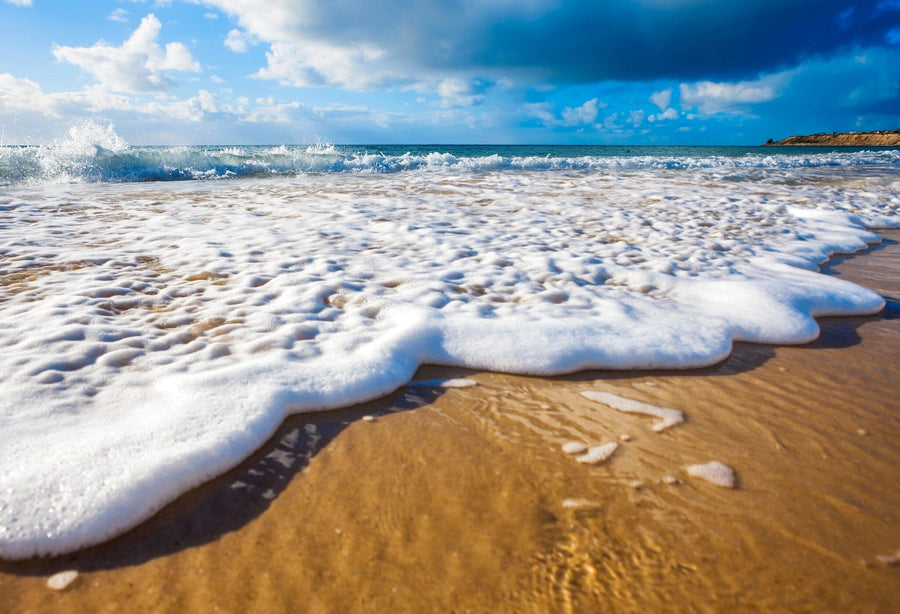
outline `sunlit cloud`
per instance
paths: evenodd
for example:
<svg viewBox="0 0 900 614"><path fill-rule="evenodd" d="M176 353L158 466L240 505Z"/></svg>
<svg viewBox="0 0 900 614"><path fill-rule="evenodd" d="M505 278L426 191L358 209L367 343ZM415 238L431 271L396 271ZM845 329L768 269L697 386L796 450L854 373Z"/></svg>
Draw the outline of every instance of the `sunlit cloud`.
<svg viewBox="0 0 900 614"><path fill-rule="evenodd" d="M139 26L121 46L116 47L101 41L90 47L55 46L52 54L59 61L77 66L94 77L100 85L111 91L134 93L163 93L170 89L172 83L167 73L181 71L200 72L200 66L186 46L179 42L167 43L164 48L158 44L157 39L161 29L161 22L152 14L143 18Z"/></svg>

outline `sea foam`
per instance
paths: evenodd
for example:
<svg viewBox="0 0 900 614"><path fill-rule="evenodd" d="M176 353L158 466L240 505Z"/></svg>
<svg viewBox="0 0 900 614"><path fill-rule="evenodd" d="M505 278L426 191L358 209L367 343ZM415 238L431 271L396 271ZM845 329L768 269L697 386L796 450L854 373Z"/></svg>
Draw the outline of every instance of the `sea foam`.
<svg viewBox="0 0 900 614"><path fill-rule="evenodd" d="M422 363L549 376L589 368L690 368L724 360L734 340L798 344L816 337L818 315L876 313L885 301L870 291L815 271L835 251L854 251L878 240L866 227L898 225L896 168L866 167L833 174L814 167L757 166L744 174L713 159L673 168L665 160L618 162L625 170L527 168L525 161L512 173L503 158L490 165L444 158L388 174L329 172L227 181L18 185L0 193L0 537L0 557L11 559L64 553L109 539L144 520L176 496L234 466L269 438L287 414L338 408L384 395L408 383ZM232 149L215 155L239 157L247 152ZM335 153L316 154L327 167ZM455 379L427 386L463 385Z"/></svg>

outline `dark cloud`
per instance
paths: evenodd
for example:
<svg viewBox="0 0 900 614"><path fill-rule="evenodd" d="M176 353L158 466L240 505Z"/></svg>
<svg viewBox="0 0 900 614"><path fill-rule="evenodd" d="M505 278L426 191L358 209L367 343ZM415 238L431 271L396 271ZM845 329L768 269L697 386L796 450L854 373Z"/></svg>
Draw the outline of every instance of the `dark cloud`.
<svg viewBox="0 0 900 614"><path fill-rule="evenodd" d="M889 0L610 0L604 2L577 0L385 0L378 2L355 0L272 0L262 8L249 0L197 0L226 10L257 39L274 44L269 68L260 75L300 85L333 85L358 89L417 82L453 75L480 76L493 79L509 76L533 83L583 83L607 80L644 81L659 79L691 80L704 79L735 80L796 65L807 58L824 57L847 48L883 45L889 32L900 24L900 2Z"/></svg>
<svg viewBox="0 0 900 614"><path fill-rule="evenodd" d="M855 3L850 14L847 1L754 1L717 0L690 2L640 2L619 0L605 3L566 2L537 20L508 19L492 25L482 45L475 44L463 57L465 64L534 71L550 79L583 82L604 80L701 79L736 79L792 66L807 58L828 55L844 48L883 44L886 33L900 21L896 12L879 9L877 1Z"/></svg>

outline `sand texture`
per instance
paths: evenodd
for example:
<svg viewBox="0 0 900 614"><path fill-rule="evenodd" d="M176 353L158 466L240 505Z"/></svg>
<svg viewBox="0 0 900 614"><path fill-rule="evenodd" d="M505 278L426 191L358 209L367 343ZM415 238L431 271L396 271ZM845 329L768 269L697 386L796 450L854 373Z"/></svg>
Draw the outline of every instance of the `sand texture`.
<svg viewBox="0 0 900 614"><path fill-rule="evenodd" d="M549 379L431 368L420 369L416 380L469 379L478 383L469 387L409 386L382 400L343 411L291 417L264 448L232 472L184 496L140 527L109 543L57 559L0 564L0 611L5 612L730 612L894 612L900 602L900 568L889 563L900 544L900 234L892 230L887 241L864 256L832 260L828 272L870 287L889 299L886 309L878 316L822 319L822 335L812 344L790 347L739 344L727 362L695 371L591 372ZM621 411L581 395L588 389L683 413L686 421L662 432L653 431L657 418ZM735 488L723 488L688 475L687 467L719 461L735 471ZM561 448L572 441L595 447L615 441L619 444L605 463L582 463Z"/></svg>

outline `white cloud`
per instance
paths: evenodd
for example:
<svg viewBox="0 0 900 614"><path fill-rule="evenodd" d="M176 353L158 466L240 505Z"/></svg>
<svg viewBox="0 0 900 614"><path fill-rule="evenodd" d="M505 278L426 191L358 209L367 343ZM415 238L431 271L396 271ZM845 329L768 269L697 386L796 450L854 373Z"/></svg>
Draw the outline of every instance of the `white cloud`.
<svg viewBox="0 0 900 614"><path fill-rule="evenodd" d="M32 0L6 0L6 2L12 4L16 6L24 7L28 7L32 6Z"/></svg>
<svg viewBox="0 0 900 614"><path fill-rule="evenodd" d="M161 94L169 90L172 84L166 73L170 71L185 71L200 72L200 66L186 46L179 42L167 43L164 49L156 42L162 24L151 14L142 19L141 24L121 46L115 47L101 41L90 47L68 47L56 46L53 51L57 60L75 65L92 74L102 87L110 91L133 93Z"/></svg>
<svg viewBox="0 0 900 614"><path fill-rule="evenodd" d="M131 110L134 106L128 97L110 92L101 86L88 86L79 92L65 92L48 95L52 100L66 103L93 113L112 110L121 111Z"/></svg>
<svg viewBox="0 0 900 614"><path fill-rule="evenodd" d="M441 98L440 106L446 108L457 106L472 106L479 103L484 99L484 95L476 90L475 85L472 81L457 77L450 77L442 80L436 87L436 92Z"/></svg>
<svg viewBox="0 0 900 614"><path fill-rule="evenodd" d="M19 79L8 73L0 73L0 114L10 113L31 112L37 111L46 115L57 116L52 100L42 91L39 84L29 79Z"/></svg>
<svg viewBox="0 0 900 614"><path fill-rule="evenodd" d="M680 99L683 110L696 108L703 116L721 113L744 114L750 105L771 101L777 98L790 80L790 72L785 72L763 77L754 81L745 81L733 83L702 81L697 83L680 85Z"/></svg>
<svg viewBox="0 0 900 614"><path fill-rule="evenodd" d="M665 111L670 106L672 97L673 90L670 88L654 93L650 96L649 101L658 107L661 111Z"/></svg>
<svg viewBox="0 0 900 614"><path fill-rule="evenodd" d="M274 42L266 56L269 64L256 73L256 77L277 80L283 84L301 87L335 86L353 90L370 90L375 88L408 83L409 79L403 78L388 67L388 63L382 62L385 52L380 48L363 43L352 45L337 45L322 41Z"/></svg>
<svg viewBox="0 0 900 614"><path fill-rule="evenodd" d="M630 112L627 122L637 128L642 124L645 118L645 110L634 110Z"/></svg>
<svg viewBox="0 0 900 614"><path fill-rule="evenodd" d="M573 127L596 126L600 110L609 106L597 98L593 98L576 107L565 107L557 114L554 106L551 102L530 103L523 106L524 116L537 119L547 127Z"/></svg>
<svg viewBox="0 0 900 614"><path fill-rule="evenodd" d="M553 111L553 105L548 102L542 102L538 103L528 103L522 106L525 115L530 118L536 118L546 125L550 125L556 122L557 119Z"/></svg>
<svg viewBox="0 0 900 614"><path fill-rule="evenodd" d="M214 114L222 112L230 112L229 108L220 104L216 96L205 90L200 90L197 96L185 100L163 103L151 102L136 109L141 113L154 116L164 116L190 122L200 122L209 114Z"/></svg>
<svg viewBox="0 0 900 614"><path fill-rule="evenodd" d="M677 119L679 115L678 111L670 106L672 101L673 88L669 88L653 93L648 100L653 104L659 108L660 112L647 116L647 120L652 123L661 121Z"/></svg>
<svg viewBox="0 0 900 614"><path fill-rule="evenodd" d="M296 101L288 103L277 103L270 98L266 99L257 99L255 109L243 117L242 121L250 123L274 123L287 124L296 122L302 120L308 120L310 113L309 109L301 103Z"/></svg>
<svg viewBox="0 0 900 614"><path fill-rule="evenodd" d="M259 0L190 0L198 4L202 4L216 8L236 18L241 26L250 33L268 42L291 40L302 27L310 24L314 14L321 11L309 0L270 0L265 3L265 8L261 10Z"/></svg>
<svg viewBox="0 0 900 614"><path fill-rule="evenodd" d="M596 97L577 107L565 107L562 112L562 125L571 126L593 124L597 119L599 112L599 108L605 107L606 103L601 103Z"/></svg>
<svg viewBox="0 0 900 614"><path fill-rule="evenodd" d="M619 113L617 112L612 113L604 119L602 126L604 130L612 132L620 132L623 130L623 126L619 125Z"/></svg>
<svg viewBox="0 0 900 614"><path fill-rule="evenodd" d="M658 122L660 121L677 119L680 115L676 109L669 107L671 108L666 108L664 112L656 114L651 114L647 119L651 122Z"/></svg>
<svg viewBox="0 0 900 614"><path fill-rule="evenodd" d="M128 17L129 11L122 8L116 8L108 16L108 20L121 23L125 23L128 21Z"/></svg>
<svg viewBox="0 0 900 614"><path fill-rule="evenodd" d="M27 79L19 79L8 73L1 73L0 78L0 115L8 113L36 113L50 117L58 117L80 113L113 110L128 110L132 108L131 102L127 97L111 93L98 87L88 87L76 92L45 93L37 82Z"/></svg>
<svg viewBox="0 0 900 614"><path fill-rule="evenodd" d="M232 51L236 53L245 53L248 49L248 41L246 35L238 29L231 29L228 33L224 41L224 46Z"/></svg>

